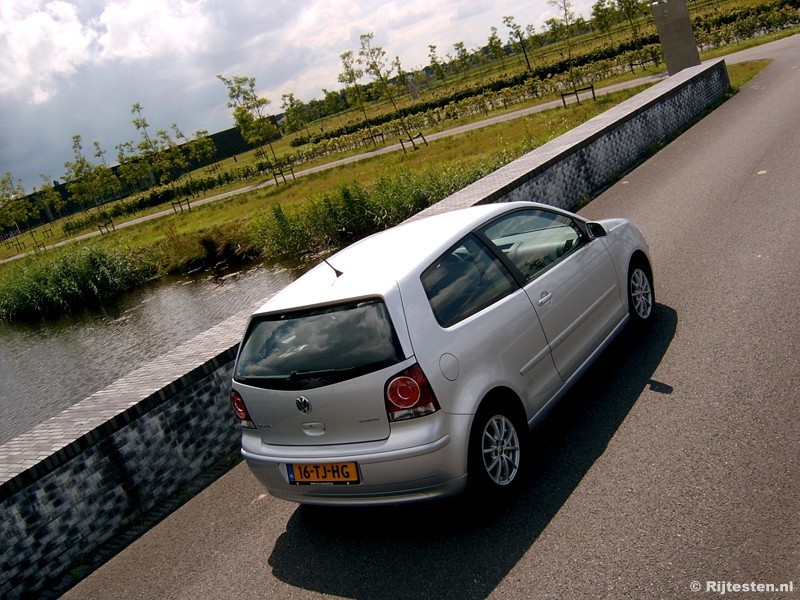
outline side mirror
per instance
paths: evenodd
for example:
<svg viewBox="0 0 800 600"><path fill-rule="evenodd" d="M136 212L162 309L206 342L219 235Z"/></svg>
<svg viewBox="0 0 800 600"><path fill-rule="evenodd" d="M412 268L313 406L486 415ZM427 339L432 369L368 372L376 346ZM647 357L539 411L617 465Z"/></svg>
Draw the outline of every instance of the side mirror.
<svg viewBox="0 0 800 600"><path fill-rule="evenodd" d="M591 237L593 238L606 237L607 233L603 226L599 223L595 222L589 222L587 225L587 229Z"/></svg>

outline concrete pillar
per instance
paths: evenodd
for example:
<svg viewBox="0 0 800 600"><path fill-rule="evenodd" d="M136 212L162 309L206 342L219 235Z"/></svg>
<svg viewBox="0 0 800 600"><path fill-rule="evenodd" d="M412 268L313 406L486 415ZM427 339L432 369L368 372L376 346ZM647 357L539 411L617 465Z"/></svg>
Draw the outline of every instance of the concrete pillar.
<svg viewBox="0 0 800 600"><path fill-rule="evenodd" d="M701 61L688 12L686 0L665 0L651 5L651 9L662 46L665 61L670 75L674 74L688 67L699 65Z"/></svg>

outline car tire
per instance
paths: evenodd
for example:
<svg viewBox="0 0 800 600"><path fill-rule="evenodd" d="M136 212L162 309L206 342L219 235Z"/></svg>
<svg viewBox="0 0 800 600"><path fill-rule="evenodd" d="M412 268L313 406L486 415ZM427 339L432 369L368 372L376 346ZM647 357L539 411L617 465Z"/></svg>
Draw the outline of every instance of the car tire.
<svg viewBox="0 0 800 600"><path fill-rule="evenodd" d="M655 317L655 296L651 269L646 260L639 258L631 262L628 275L628 294L629 310L632 322L639 325L650 323Z"/></svg>
<svg viewBox="0 0 800 600"><path fill-rule="evenodd" d="M527 431L524 422L515 411L511 410L510 403L498 403L492 402L481 407L475 417L470 435L469 458L469 478L471 490L479 496L498 496L508 494L518 486L523 471L527 463L525 452Z"/></svg>

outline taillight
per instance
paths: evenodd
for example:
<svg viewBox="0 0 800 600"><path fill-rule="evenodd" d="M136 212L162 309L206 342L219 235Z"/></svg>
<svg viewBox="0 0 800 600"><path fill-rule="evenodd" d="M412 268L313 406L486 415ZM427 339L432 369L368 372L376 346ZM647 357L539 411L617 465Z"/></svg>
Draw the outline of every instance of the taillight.
<svg viewBox="0 0 800 600"><path fill-rule="evenodd" d="M243 427L251 428L255 429L255 425L250 417L243 399L241 395L235 390L231 392L230 398L231 406L236 417L240 420Z"/></svg>
<svg viewBox="0 0 800 600"><path fill-rule="evenodd" d="M385 390L385 400L387 411L390 421L399 421L427 415L437 411L440 407L433 391L424 373L417 363L394 376L387 382Z"/></svg>

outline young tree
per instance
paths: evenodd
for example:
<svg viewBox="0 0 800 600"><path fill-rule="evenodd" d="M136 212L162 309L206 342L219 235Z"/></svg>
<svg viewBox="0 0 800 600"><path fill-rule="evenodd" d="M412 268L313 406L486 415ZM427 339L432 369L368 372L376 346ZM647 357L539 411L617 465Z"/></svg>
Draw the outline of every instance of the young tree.
<svg viewBox="0 0 800 600"><path fill-rule="evenodd" d="M573 36L579 36L591 33L593 30L590 22L586 20L583 16L577 15L575 19L573 24L572 31Z"/></svg>
<svg viewBox="0 0 800 600"><path fill-rule="evenodd" d="M512 47L521 49L523 53L528 71L532 73L532 69L525 44L522 28L515 22L513 16L503 16L503 22L509 30L510 40Z"/></svg>
<svg viewBox="0 0 800 600"><path fill-rule="evenodd" d="M270 102L267 98L258 96L255 90L255 77L237 76L227 78L220 74L216 77L221 80L227 87L229 100L228 107L233 109L233 115L236 123L243 137L247 142L258 146L263 151L264 143L269 146L273 159L277 161L272 141L278 138L279 133L273 121L265 112L265 108Z"/></svg>
<svg viewBox="0 0 800 600"><path fill-rule="evenodd" d="M456 59L459 65L459 69L462 73L466 73L469 69L471 65L470 55L466 49L463 40L458 42L454 43L454 48L456 52Z"/></svg>
<svg viewBox="0 0 800 600"><path fill-rule="evenodd" d="M142 114L142 108L141 103L137 102L132 105L131 112L134 117L132 121L136 129L141 135L141 139L137 146L137 148L142 166L146 166L148 170L149 185L153 185L157 182L158 174L156 173L155 164L157 160L156 154L158 149L155 141L151 139L148 130L149 124Z"/></svg>
<svg viewBox="0 0 800 600"><path fill-rule="evenodd" d="M194 139L186 144L187 151L190 161L196 165L201 167L211 164L216 164L216 154L217 150L212 138L208 136L208 130L197 130Z"/></svg>
<svg viewBox="0 0 800 600"><path fill-rule="evenodd" d="M174 183L182 174L188 170L188 162L177 142L171 137L168 131L159 129L156 133L156 151L154 156L155 160L156 169L159 174L159 183L162 185L174 185Z"/></svg>
<svg viewBox="0 0 800 600"><path fill-rule="evenodd" d="M443 65L436 53L437 47L436 45L429 45L429 58L431 66L434 70L434 74L437 79L441 81L445 81L447 76Z"/></svg>
<svg viewBox="0 0 800 600"><path fill-rule="evenodd" d="M364 67L367 73L372 76L376 84L389 99L396 113L404 131L414 147L416 147L405 120L396 103L393 95L389 86L389 80L393 71L401 72L399 57L387 66L384 50L378 46L372 46L373 32L360 35L361 46L359 52L359 61Z"/></svg>
<svg viewBox="0 0 800 600"><path fill-rule="evenodd" d="M498 34L497 27L491 26L491 33L488 39L488 45L489 51L495 60L500 60L502 68L505 69L505 64L504 60L505 56L505 52L503 44Z"/></svg>
<svg viewBox="0 0 800 600"><path fill-rule="evenodd" d="M322 90L324 99L323 101L327 115L337 114L346 108L345 104L342 100L342 97L338 91L330 91L323 88Z"/></svg>
<svg viewBox="0 0 800 600"><path fill-rule="evenodd" d="M619 11L629 23L634 40L638 40L639 36L638 17L645 9L645 3L641 0L617 0L617 6Z"/></svg>
<svg viewBox="0 0 800 600"><path fill-rule="evenodd" d="M31 215L32 208L26 197L21 183L15 182L13 176L10 172L6 172L0 180L0 225L7 227L16 227L17 234L21 234L21 229L20 225L27 222Z"/></svg>
<svg viewBox="0 0 800 600"><path fill-rule="evenodd" d="M561 24L560 32L562 40L566 49L568 63L570 66L570 74L572 77L571 68L572 63L571 40L572 26L575 21L575 15L571 0L547 0L547 4L557 9L560 15L559 20Z"/></svg>
<svg viewBox="0 0 800 600"><path fill-rule="evenodd" d="M156 144L150 137L148 131L149 124L142 114L142 108L141 103L137 102L132 105L131 114L134 115L132 122L137 130L142 135L142 140L139 145L142 152L147 153L153 153L156 149Z"/></svg>
<svg viewBox="0 0 800 600"><path fill-rule="evenodd" d="M563 25L560 19L554 18L549 18L544 22L545 30L545 37L548 44L557 44L563 37L561 32Z"/></svg>
<svg viewBox="0 0 800 600"><path fill-rule="evenodd" d="M101 200L106 200L112 198L118 198L121 194L121 186L118 179L111 169L103 165L94 165L93 180L98 195Z"/></svg>
<svg viewBox="0 0 800 600"><path fill-rule="evenodd" d="M592 7L592 17L596 27L602 32L606 33L612 43L613 41L612 28L616 21L616 10L614 0L598 0Z"/></svg>
<svg viewBox="0 0 800 600"><path fill-rule="evenodd" d="M64 178L69 196L84 209L92 202L97 206L98 200L98 193L96 186L94 166L90 163L83 153L82 140L81 135L72 135L72 147L74 160L64 163L65 170Z"/></svg>
<svg viewBox="0 0 800 600"><path fill-rule="evenodd" d="M358 82L363 76L363 70L356 66L357 62L355 57L352 51L347 51L340 55L343 67L343 71L338 75L338 81L344 84L346 92L351 104L357 104L360 108L364 116L365 121L368 120L367 112L365 107L363 91Z"/></svg>
<svg viewBox="0 0 800 600"><path fill-rule="evenodd" d="M413 76L402 68L399 56L396 56L392 64L396 70L396 88L398 96L401 96L406 93L412 94L416 93L415 88L415 82Z"/></svg>
<svg viewBox="0 0 800 600"><path fill-rule="evenodd" d="M534 24L530 24L525 27L526 41L526 46L531 47L529 46L534 45L540 48L544 46L544 41L542 35L536 32L536 28Z"/></svg>
<svg viewBox="0 0 800 600"><path fill-rule="evenodd" d="M119 165L118 169L121 179L129 186L134 189L140 190L146 188L152 184L152 172L150 166L138 152L133 142L129 141L116 146L117 152L117 157Z"/></svg>
<svg viewBox="0 0 800 600"><path fill-rule="evenodd" d="M100 159L102 164L95 167L95 175L97 178L103 195L112 195L118 198L121 194L121 185L117 177L109 166L105 159L106 152L101 147L98 141L93 142L95 150L94 156Z"/></svg>
<svg viewBox="0 0 800 600"><path fill-rule="evenodd" d="M443 81L447 78L447 74L444 69L442 62L439 58L436 53L436 47L431 43L428 47L428 58L431 62L431 67L433 67L433 74L439 81Z"/></svg>
<svg viewBox="0 0 800 600"><path fill-rule="evenodd" d="M281 107L284 111L286 122L286 130L290 133L295 133L305 128L307 135L310 135L307 125L307 109L306 104L299 100L291 93L287 94L283 94Z"/></svg>
<svg viewBox="0 0 800 600"><path fill-rule="evenodd" d="M105 157L106 152L101 147L99 141L94 141L93 144L95 151L94 156L99 159L100 159L104 166L108 166Z"/></svg>
<svg viewBox="0 0 800 600"><path fill-rule="evenodd" d="M192 143L180 129L177 124L173 123L170 127L175 135L175 141L179 155L177 166L180 170L185 172L193 187L194 181L191 174L192 165L191 146Z"/></svg>
<svg viewBox="0 0 800 600"><path fill-rule="evenodd" d="M62 211L66 203L64 197L56 189L51 178L40 173L42 184L37 193L37 200L43 208L54 211L58 214L58 218L63 218Z"/></svg>

